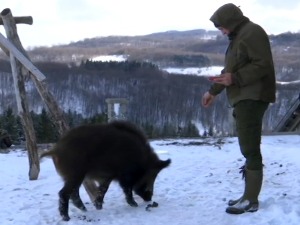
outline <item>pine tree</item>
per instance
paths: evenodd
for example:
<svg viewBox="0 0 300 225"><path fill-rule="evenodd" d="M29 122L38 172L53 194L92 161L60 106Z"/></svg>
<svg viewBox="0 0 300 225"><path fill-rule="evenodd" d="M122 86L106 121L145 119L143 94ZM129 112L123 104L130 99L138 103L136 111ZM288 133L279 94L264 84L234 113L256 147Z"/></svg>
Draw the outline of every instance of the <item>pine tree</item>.
<svg viewBox="0 0 300 225"><path fill-rule="evenodd" d="M108 119L107 118L107 114L103 113L99 114L97 114L90 118L84 120L83 122L86 124L91 124L102 123L106 123Z"/></svg>
<svg viewBox="0 0 300 225"><path fill-rule="evenodd" d="M56 129L54 124L48 114L46 110L43 108L41 113L38 117L38 123L36 126L36 131L37 139L39 143L46 143L53 142L57 141L58 135L57 129Z"/></svg>
<svg viewBox="0 0 300 225"><path fill-rule="evenodd" d="M0 119L0 128L6 130L10 136L13 142L13 143L19 139L19 127L17 121L17 117L15 116L11 107L10 107L6 109Z"/></svg>

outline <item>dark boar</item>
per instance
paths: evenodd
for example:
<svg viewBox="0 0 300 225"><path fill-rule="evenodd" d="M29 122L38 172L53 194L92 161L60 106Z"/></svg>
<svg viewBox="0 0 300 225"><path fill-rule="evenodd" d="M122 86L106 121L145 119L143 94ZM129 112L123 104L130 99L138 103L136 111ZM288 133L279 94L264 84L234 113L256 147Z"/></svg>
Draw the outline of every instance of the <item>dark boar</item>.
<svg viewBox="0 0 300 225"><path fill-rule="evenodd" d="M6 130L0 129L0 148L3 149L9 148L12 145L12 141L10 136Z"/></svg>
<svg viewBox="0 0 300 225"><path fill-rule="evenodd" d="M52 156L56 169L64 181L64 186L59 192L59 211L62 219L68 221L70 218L68 214L69 200L70 198L74 205L82 210L86 209L79 195L79 189L85 177L95 180L99 183L99 187L98 195L94 203L97 209L101 209L104 196L112 180L118 181L124 192L127 203L131 206L138 206L133 197L133 191L145 201L151 201L153 193L154 182L159 172L170 164L170 159L164 161L159 159L157 155L150 146L149 142L143 132L134 125L128 122L122 121L115 121L107 124L89 125L80 126L69 131L57 142L53 149L42 154L41 157L48 156Z"/></svg>

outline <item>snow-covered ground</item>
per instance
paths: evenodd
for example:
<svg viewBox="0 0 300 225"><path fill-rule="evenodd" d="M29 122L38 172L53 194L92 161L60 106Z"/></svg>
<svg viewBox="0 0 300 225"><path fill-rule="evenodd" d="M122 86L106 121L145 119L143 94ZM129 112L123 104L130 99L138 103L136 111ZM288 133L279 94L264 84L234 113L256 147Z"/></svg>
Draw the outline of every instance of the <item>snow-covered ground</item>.
<svg viewBox="0 0 300 225"><path fill-rule="evenodd" d="M264 158L264 180L260 200L260 208L258 212L239 215L230 215L225 213L226 204L229 199L239 197L243 190L243 183L238 169L244 162L239 150L236 138L226 138L222 140L226 143L219 146L206 144L202 142L215 143L214 139L176 139L151 141L151 144L161 159L171 158L172 162L169 168L164 169L157 178L153 200L159 204L157 208L151 208L151 212L145 210L146 204L138 196L134 196L139 205L136 209L127 205L122 192L117 183L112 183L105 199L104 209L97 211L90 202L88 196L83 187L81 189L81 196L88 210L87 212L82 212L70 204L70 214L71 220L67 222L62 221L58 211L58 192L63 184L60 177L56 172L51 159L45 158L41 163L41 168L39 179L35 181L28 181L28 160L26 152L19 150L5 154L0 154L0 172L1 176L0 189L0 225L36 225L57 224L80 225L86 224L95 225L103 224L109 225L226 225L300 225L300 135L287 135L285 136L264 136L262 140L262 151Z"/></svg>

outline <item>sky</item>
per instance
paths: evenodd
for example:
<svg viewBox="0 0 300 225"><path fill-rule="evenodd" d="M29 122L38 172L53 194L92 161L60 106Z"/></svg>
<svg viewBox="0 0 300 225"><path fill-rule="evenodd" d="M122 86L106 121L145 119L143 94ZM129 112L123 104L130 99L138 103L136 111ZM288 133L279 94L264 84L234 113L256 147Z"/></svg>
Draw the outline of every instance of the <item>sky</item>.
<svg viewBox="0 0 300 225"><path fill-rule="evenodd" d="M88 38L100 37L114 35L144 35L152 33L174 30L182 31L187 30L200 29L215 30L215 28L209 19L216 9L229 1L221 0L208 1L190 0L153 0L151 1L139 0L53 0L49 1L43 0L0 0L0 5L4 8L10 8L13 16L33 16L33 25L29 25L21 24L17 25L18 33L22 43L25 48L41 46L50 46L62 44L66 44ZM268 34L277 34L290 31L297 32L300 30L300 1L296 0L232 0L231 2L241 7L244 15L249 17L252 21L258 23L265 28ZM5 35L5 31L1 27L0 32Z"/></svg>
<svg viewBox="0 0 300 225"><path fill-rule="evenodd" d="M300 225L300 179L299 175L300 169L300 135L284 135L280 136L263 136L261 145L264 165L264 179L261 193L259 197L260 207L256 213L247 213L240 215L232 215L225 213L228 200L242 196L244 184L239 173L239 167L243 165L244 160L239 151L237 139L234 137L222 139L223 144L219 147L212 145L218 139L176 139L154 140L149 142L161 160L172 159L171 165L160 172L155 183L153 201L158 202L158 207L147 211L145 209L148 203L142 201L138 196L133 195L139 206L136 208L130 207L126 202L122 191L117 183L113 182L105 196L103 209L99 211L95 209L83 187L79 191L88 212L81 212L70 203L69 214L72 219L68 222L62 221L58 211L58 191L62 188L63 183L60 177L56 172L51 158L44 158L40 165L41 169L38 179L34 181L28 181L28 159L26 151L18 149L7 154L0 154L0 172L1 176L0 189L0 225L61 225L65 224L72 225L97 225L101 224L110 225L205 225Z"/></svg>

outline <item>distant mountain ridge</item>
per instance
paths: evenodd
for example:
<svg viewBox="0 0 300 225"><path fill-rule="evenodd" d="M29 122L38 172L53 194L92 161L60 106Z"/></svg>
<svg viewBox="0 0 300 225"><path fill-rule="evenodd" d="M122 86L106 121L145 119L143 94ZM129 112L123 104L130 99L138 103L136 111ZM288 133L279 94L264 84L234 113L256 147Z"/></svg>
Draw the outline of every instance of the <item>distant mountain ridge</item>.
<svg viewBox="0 0 300 225"><path fill-rule="evenodd" d="M196 29L198 30L176 31L175 30L138 36L112 36L88 38L65 45L58 45L50 47L40 47L34 48L29 51L29 55L33 61L63 62L68 63L72 62L79 63L88 59L96 57L100 55L127 55L129 56L128 60L143 61L152 61L158 64L164 60L163 64L167 64L172 61L171 65L174 57L182 56L191 58L190 56L196 56L196 60L199 56L203 56L202 50L207 51L198 46L217 38L227 40L217 35L221 34L217 31L207 31L203 29ZM226 42L225 41L217 52L221 52L225 48Z"/></svg>
<svg viewBox="0 0 300 225"><path fill-rule="evenodd" d="M95 42L97 42L101 45L104 43L109 43L107 42L114 43L139 42L156 41L163 42L167 40L173 40L173 41L185 39L188 41L191 39L201 39L205 38L210 37L214 38L220 34L220 32L218 31L209 31L202 29L197 29L193 30L183 31L172 30L168 31L149 34L145 35L127 36L111 36L101 37L87 38L83 40L71 43L64 46L74 46L78 47L85 46L94 46Z"/></svg>
<svg viewBox="0 0 300 225"><path fill-rule="evenodd" d="M228 44L228 39L216 30L211 30L198 29L194 30L180 31L173 30L145 35L135 36L112 36L88 38L65 45L60 45L49 47L40 47L31 49L28 53L33 61L55 62L74 63L78 64L82 61L103 55L129 55L128 60L152 62L159 65L166 66L173 66L179 61L183 67L188 67L191 62L196 66L198 60L198 67L212 65L222 65L224 53ZM300 33L295 33L287 32L277 35L270 35L271 42L275 64L280 68L291 63L300 58ZM184 62L180 62L181 57ZM204 61L199 61L200 57Z"/></svg>

